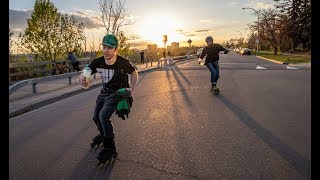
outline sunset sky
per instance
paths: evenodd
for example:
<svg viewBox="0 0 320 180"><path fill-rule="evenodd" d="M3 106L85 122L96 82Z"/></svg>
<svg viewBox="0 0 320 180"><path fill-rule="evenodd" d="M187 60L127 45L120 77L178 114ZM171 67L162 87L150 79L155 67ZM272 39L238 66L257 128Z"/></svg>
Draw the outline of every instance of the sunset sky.
<svg viewBox="0 0 320 180"><path fill-rule="evenodd" d="M249 33L248 24L258 20L252 9L242 10L242 7L250 7L258 10L260 9L273 8L274 0L233 0L229 1L213 0L164 0L160 1L140 0L127 0L126 7L129 18L136 22L132 25L122 28L127 35L138 35L140 38L131 42L131 48L146 49L148 44L156 44L161 47L163 47L162 37L165 33L168 37L167 46L174 42L179 42L181 46L187 46L188 39L192 39L192 45L204 45L204 40L206 36L210 35L214 37L214 42L221 43L232 38L238 38L242 36L247 40ZM84 23L87 40L89 42L99 43L105 33L102 23L94 18L101 16L99 4L99 0L51 0L60 13L74 14L77 20ZM20 32L25 29L27 20L30 16L34 5L34 0L9 0L9 25L14 31L16 35Z"/></svg>

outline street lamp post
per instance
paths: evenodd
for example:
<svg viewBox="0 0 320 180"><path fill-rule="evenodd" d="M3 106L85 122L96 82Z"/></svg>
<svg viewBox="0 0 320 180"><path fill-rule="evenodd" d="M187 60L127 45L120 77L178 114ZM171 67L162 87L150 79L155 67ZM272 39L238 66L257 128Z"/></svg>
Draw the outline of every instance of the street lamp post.
<svg viewBox="0 0 320 180"><path fill-rule="evenodd" d="M165 51L165 47L167 40L167 35L163 35L164 49Z"/></svg>
<svg viewBox="0 0 320 180"><path fill-rule="evenodd" d="M257 31L258 29L257 35L257 39L256 40L257 44L257 48L256 55L258 54L259 40L259 18L260 10L258 10L258 11L253 8L248 7L246 8L241 8L244 9L249 9L253 10L257 15L258 19L257 23L258 27Z"/></svg>
<svg viewBox="0 0 320 180"><path fill-rule="evenodd" d="M239 44L239 42L241 42L240 44L240 47L242 48L242 34L241 31L236 31L240 33L241 36L240 40L238 41L238 44ZM241 41L240 41L241 40Z"/></svg>
<svg viewBox="0 0 320 180"><path fill-rule="evenodd" d="M163 53L164 57L163 62L164 60L164 66L167 66L168 65L167 61L165 57L165 52L166 46L165 48L167 40L167 35L163 35L164 49L164 53L163 51L164 55Z"/></svg>

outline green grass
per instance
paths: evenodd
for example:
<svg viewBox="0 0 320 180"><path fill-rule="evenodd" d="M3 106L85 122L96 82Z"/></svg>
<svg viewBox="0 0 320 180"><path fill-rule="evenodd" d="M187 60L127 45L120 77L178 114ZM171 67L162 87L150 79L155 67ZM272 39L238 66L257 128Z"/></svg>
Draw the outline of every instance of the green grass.
<svg viewBox="0 0 320 180"><path fill-rule="evenodd" d="M311 62L311 56L287 55L277 54L279 55L273 55L273 52L265 51L259 51L258 53L258 57L259 56L270 59L282 62L293 63L291 64L303 63L307 63ZM256 51L252 51L252 55L255 55L256 53Z"/></svg>

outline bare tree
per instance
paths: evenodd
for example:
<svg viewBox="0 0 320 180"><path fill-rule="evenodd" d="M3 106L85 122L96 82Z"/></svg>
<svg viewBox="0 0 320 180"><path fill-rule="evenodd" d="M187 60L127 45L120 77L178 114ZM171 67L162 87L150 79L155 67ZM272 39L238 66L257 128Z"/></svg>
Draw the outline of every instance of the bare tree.
<svg viewBox="0 0 320 180"><path fill-rule="evenodd" d="M100 9L102 13L101 20L108 34L110 33L116 35L114 36L118 36L120 32L120 28L127 25L131 25L135 22L129 18L129 16L128 12L125 8L126 2L126 0L99 0Z"/></svg>

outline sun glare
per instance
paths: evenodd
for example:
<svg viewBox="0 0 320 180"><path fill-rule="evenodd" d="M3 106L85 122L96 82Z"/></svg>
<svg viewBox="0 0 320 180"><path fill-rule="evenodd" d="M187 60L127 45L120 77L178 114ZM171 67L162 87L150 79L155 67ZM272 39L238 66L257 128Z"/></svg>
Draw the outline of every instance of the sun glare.
<svg viewBox="0 0 320 180"><path fill-rule="evenodd" d="M167 35L168 36L168 40L167 45L172 42L176 42L181 40L184 37L182 35L177 33L176 30L182 27L180 23L173 16L168 14L163 14L165 15L148 15L143 18L138 27L138 34L140 34L141 38L142 38L158 45L158 47L162 47L164 45L163 40L163 35Z"/></svg>

